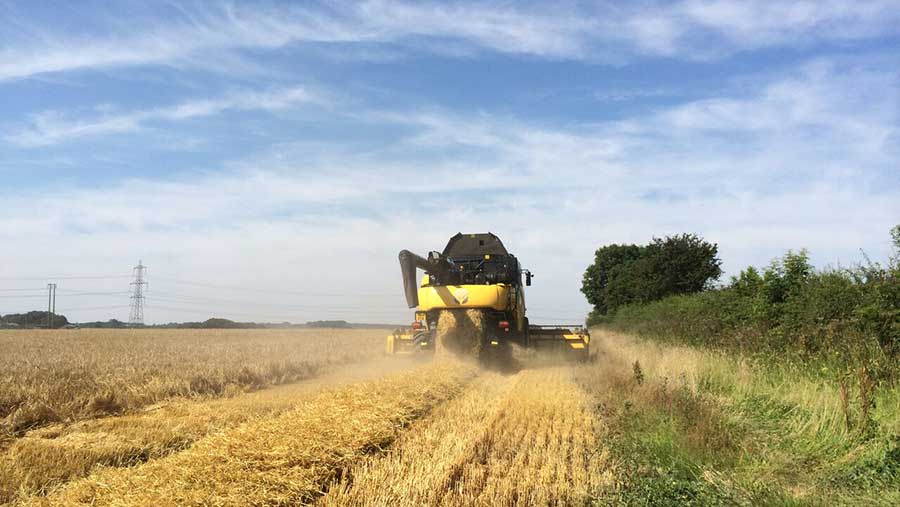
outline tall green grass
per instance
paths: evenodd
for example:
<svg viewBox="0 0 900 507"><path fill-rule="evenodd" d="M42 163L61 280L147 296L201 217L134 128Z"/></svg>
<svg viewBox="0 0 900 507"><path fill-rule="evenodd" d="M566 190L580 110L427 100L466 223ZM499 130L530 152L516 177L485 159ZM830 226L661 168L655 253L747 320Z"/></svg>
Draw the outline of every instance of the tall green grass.
<svg viewBox="0 0 900 507"><path fill-rule="evenodd" d="M624 470L625 484L601 505L896 505L900 500L900 398L896 389L877 387L871 427L847 427L842 407L847 396L856 396L835 380L826 380L790 363L752 360L730 352L644 340L595 328L593 345L598 355L595 365L578 370L585 386L599 397L606 421L612 427L610 445Z"/></svg>

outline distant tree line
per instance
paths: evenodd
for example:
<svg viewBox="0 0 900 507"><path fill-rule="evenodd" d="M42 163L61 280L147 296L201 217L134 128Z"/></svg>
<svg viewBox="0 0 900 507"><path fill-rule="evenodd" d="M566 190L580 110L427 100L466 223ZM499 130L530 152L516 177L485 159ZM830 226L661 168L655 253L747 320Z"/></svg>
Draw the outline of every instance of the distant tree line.
<svg viewBox="0 0 900 507"><path fill-rule="evenodd" d="M26 313L8 314L0 317L0 327L38 328L47 328L48 324L49 315L47 311L32 311ZM54 328L61 328L69 324L68 318L61 314L53 314L52 324Z"/></svg>
<svg viewBox="0 0 900 507"><path fill-rule="evenodd" d="M77 327L88 328L116 329L134 327L157 328L214 329L252 329L275 328L385 328L392 327L384 324L357 324L348 322L344 320L325 320L309 321L303 324L294 324L289 322L273 323L240 322L227 319L214 317L201 322L172 322L164 324L142 325L134 326L116 319L78 323ZM47 311L33 311L20 314L10 314L0 317L0 328L47 328ZM73 324L63 315L54 313L53 328L60 328Z"/></svg>
<svg viewBox="0 0 900 507"><path fill-rule="evenodd" d="M211 318L202 322L193 322L173 323L151 326L155 327L189 328L196 329L252 329L289 327L294 328L298 327L313 328L349 328L354 326L343 320L329 320L313 321L302 324L292 324L288 322L278 323L239 322L221 318Z"/></svg>
<svg viewBox="0 0 900 507"><path fill-rule="evenodd" d="M316 328L349 328L353 326L345 320L320 320L318 321L310 321L306 323L305 327Z"/></svg>

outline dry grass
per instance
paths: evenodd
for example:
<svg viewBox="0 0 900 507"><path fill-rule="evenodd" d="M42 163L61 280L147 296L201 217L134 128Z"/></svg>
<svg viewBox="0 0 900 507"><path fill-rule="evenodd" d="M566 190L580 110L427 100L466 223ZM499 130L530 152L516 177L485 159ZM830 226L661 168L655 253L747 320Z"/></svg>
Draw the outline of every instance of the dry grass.
<svg viewBox="0 0 900 507"><path fill-rule="evenodd" d="M600 363L607 360L632 366L637 360L649 382L664 382L675 388L685 388L695 395L702 390L711 391L727 390L729 398L743 399L762 396L790 406L803 407L782 415L788 428L796 435L825 443L822 437L827 435L833 445L841 445L854 437L846 422L841 385L782 369L775 363L766 371L747 362L716 351L638 340L628 335L598 329L593 332L598 351L605 351ZM879 422L889 427L898 425L897 411L892 412L893 418L885 411L879 414ZM877 405L883 408L891 398L884 393L879 393L882 397ZM895 405L900 398L892 398Z"/></svg>
<svg viewBox="0 0 900 507"><path fill-rule="evenodd" d="M583 505L596 490L609 479L602 467L607 455L598 440L600 429L586 395L572 383L568 368L525 371L509 377L486 373L468 392L442 407L415 427L385 456L373 458L354 467L318 502L323 506L430 506Z"/></svg>
<svg viewBox="0 0 900 507"><path fill-rule="evenodd" d="M332 478L352 462L394 440L405 426L437 404L455 395L474 374L474 368L465 364L430 364L409 373L398 374L378 381L351 386L324 393L277 417L259 419L203 438L185 451L130 468L108 468L97 470L87 478L72 482L47 497L37 497L24 501L21 505L168 506L195 505L240 506L251 505L301 505L313 501Z"/></svg>
<svg viewBox="0 0 900 507"><path fill-rule="evenodd" d="M102 330L85 329L61 331L7 331L0 333L0 434L5 434L0 442L31 428L45 424L126 412L173 397L216 397L312 377L331 366L355 361L380 353L384 332L380 330Z"/></svg>
<svg viewBox="0 0 900 507"><path fill-rule="evenodd" d="M591 344L597 356L594 364L576 368L576 376L584 388L595 396L613 435L614 465L626 471L619 475L625 479L608 505L645 505L648 494L660 498L689 491L704 504L793 505L898 505L897 444L898 398L897 389L868 387L865 396L871 396L880 433L862 434L848 430L845 413L854 390L827 377L821 379L777 361L765 364L698 348L663 345L595 328ZM863 371L859 385L869 381Z"/></svg>
<svg viewBox="0 0 900 507"><path fill-rule="evenodd" d="M310 381L273 388L230 398L204 401L175 400L151 406L135 414L82 421L67 425L54 425L35 430L16 440L0 458L0 506L18 496L41 494L60 483L85 476L97 465L126 466L166 455L185 448L206 435L263 417L273 417L307 401L323 388L369 379L408 367L409 363L384 359L338 370Z"/></svg>

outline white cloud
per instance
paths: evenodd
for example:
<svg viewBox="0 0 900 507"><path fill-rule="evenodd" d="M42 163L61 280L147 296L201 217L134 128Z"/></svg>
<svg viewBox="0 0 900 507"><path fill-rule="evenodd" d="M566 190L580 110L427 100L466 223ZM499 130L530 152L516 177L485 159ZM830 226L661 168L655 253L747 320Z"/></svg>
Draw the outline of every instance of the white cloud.
<svg viewBox="0 0 900 507"><path fill-rule="evenodd" d="M0 80L25 77L43 73L89 68L152 64L207 66L206 58L198 56L213 53L220 59L225 52L243 49L272 49L300 43L392 42L414 36L441 37L468 42L478 47L501 51L564 56L579 48L580 42L576 35L586 24L576 18L552 17L548 19L509 10L484 7L448 7L441 4L422 4L376 1L372 2L337 4L333 9L321 10L298 6L271 8L256 5L245 7L240 4L195 11L182 7L183 18L160 21L137 20L127 31L114 32L103 38L73 38L56 34L41 33L39 37L23 37L0 51Z"/></svg>
<svg viewBox="0 0 900 507"><path fill-rule="evenodd" d="M495 6L445 3L412 3L378 0L360 3L354 17L373 29L381 39L392 40L413 36L434 37L467 41L478 47L503 52L570 58L584 56L586 51L587 34L598 27L598 22L580 17L568 9L518 11L512 8L499 8Z"/></svg>
<svg viewBox="0 0 900 507"><path fill-rule="evenodd" d="M221 98L189 101L168 107L119 113L108 111L93 119L71 119L70 116L56 111L50 111L32 115L30 125L18 131L7 134L5 138L8 142L25 147L39 147L55 144L82 137L119 133L138 130L147 123L159 121L176 121L219 114L228 111L273 111L296 106L300 104L319 103L319 99L305 89L300 87L262 92L245 91L231 94Z"/></svg>
<svg viewBox="0 0 900 507"><path fill-rule="evenodd" d="M864 39L897 32L900 25L900 0L839 1L747 2L732 0L690 0L669 4L646 2L623 5L617 2L587 6L501 5L472 2L412 2L377 0L362 2L338 2L326 8L294 5L274 7L235 5L199 8L179 7L180 18L169 13L164 19L113 20L105 37L69 35L19 26L20 36L4 40L0 55L0 81L54 72L152 64L224 70L254 63L240 57L241 50L282 48L303 43L391 44L409 51L432 51L449 55L468 55L475 51L491 51L563 59L584 59L615 62L643 54L689 59L720 57L740 50L786 45L794 46L816 41L842 41ZM364 59L368 53L383 59L383 53L353 48L346 51Z"/></svg>
<svg viewBox="0 0 900 507"><path fill-rule="evenodd" d="M808 0L789 2L770 1L750 2L735 0L688 0L677 7L675 11L685 17L688 23L714 31L736 44L745 47L761 47L787 43L797 43L832 39L837 40L867 38L896 29L899 3L893 0L879 0L860 2L847 2L839 0Z"/></svg>
<svg viewBox="0 0 900 507"><path fill-rule="evenodd" d="M846 66L820 60L800 66L796 75L767 84L759 92L743 97L712 98L694 101L664 111L658 118L659 128L679 132L757 136L768 149L776 149L785 143L794 143L793 150L817 149L823 152L833 147L849 156L857 157L855 161L867 165L884 163L889 156L888 143L897 134L898 114L900 107L900 74L892 70L874 70L861 66L854 67L848 72Z"/></svg>
<svg viewBox="0 0 900 507"><path fill-rule="evenodd" d="M720 243L727 270L733 273L748 264L763 264L788 248L810 248L818 264L855 261L860 247L877 259L888 252L887 232L900 215L896 183L896 155L885 139L897 138L898 95L895 72L817 61L749 91L685 103L618 122L553 129L512 117L433 110L429 112L339 112L350 121L409 127L379 149L356 152L323 147L330 156L311 160L287 145L227 166L227 171L169 181L133 180L99 188L59 189L46 197L34 192L5 197L0 216L0 242L17 248L0 250L0 277L68 271L75 265L82 272L120 272L142 257L157 275L214 283L226 277L230 285L275 291L287 287L314 292L390 294L324 309L286 310L264 297L249 305L215 305L223 315L272 317L273 312L293 321L329 317L400 322L406 318L397 280L396 251L407 247L422 252L439 247L456 231L493 230L539 275L529 294L531 310L538 316L567 316L588 309L578 291L581 273L597 246L611 242L646 242L651 236L692 231ZM208 114L230 107L284 103L270 98L156 109L154 120ZM212 300L218 291L169 286L167 292ZM158 310L147 314L153 320L183 319L187 316ZM323 302L299 296L274 300L299 306ZM100 311L74 315L80 319L107 316ZM210 315L207 307L199 307L196 318ZM303 144L296 150L318 150ZM232 299L254 299L237 293Z"/></svg>

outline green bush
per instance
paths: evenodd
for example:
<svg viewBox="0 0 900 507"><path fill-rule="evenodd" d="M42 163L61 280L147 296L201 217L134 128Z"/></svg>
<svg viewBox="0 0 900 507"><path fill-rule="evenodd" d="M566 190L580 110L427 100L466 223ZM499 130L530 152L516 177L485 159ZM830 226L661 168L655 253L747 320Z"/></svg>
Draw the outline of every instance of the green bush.
<svg viewBox="0 0 900 507"><path fill-rule="evenodd" d="M695 234L682 234L663 238L654 238L647 246L613 244L602 247L596 251L594 263L587 268L583 277L582 291L590 303L594 306L595 320L625 305L655 301L671 295L695 293L705 289L721 275L721 261L718 257L717 245L709 243Z"/></svg>
<svg viewBox="0 0 900 507"><path fill-rule="evenodd" d="M900 225L893 230L896 251L885 266L871 262L853 269L813 269L806 251L790 252L775 260L762 272L750 267L731 279L727 285L693 294L672 295L657 301L625 304L607 315L595 310L588 320L593 324L606 324L619 329L663 340L726 348L746 353L767 353L786 354L847 364L864 363L883 375L900 377Z"/></svg>

